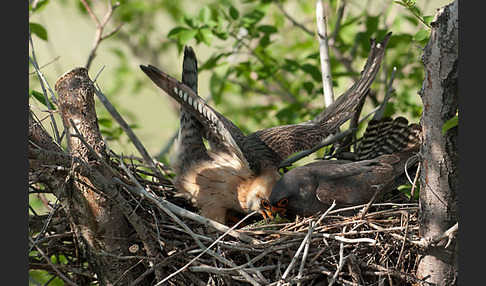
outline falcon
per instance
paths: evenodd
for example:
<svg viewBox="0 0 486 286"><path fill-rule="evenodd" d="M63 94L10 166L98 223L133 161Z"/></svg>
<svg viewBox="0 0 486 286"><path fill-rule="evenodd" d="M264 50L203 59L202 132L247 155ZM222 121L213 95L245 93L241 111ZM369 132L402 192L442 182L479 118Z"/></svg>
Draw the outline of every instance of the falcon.
<svg viewBox="0 0 486 286"><path fill-rule="evenodd" d="M401 182L400 178L404 173L406 168L410 168L418 162L417 152L419 152L421 128L419 124L408 124L408 120L402 116L393 120L387 119L370 121L362 140L356 152L358 161L340 160L322 160L295 168L284 174L281 179L277 181L273 188L268 200L262 202L268 217L273 218L276 213L293 219L296 215L309 216L328 209L335 200L336 206L342 207L367 203L374 197L375 193L382 194L397 187Z"/></svg>
<svg viewBox="0 0 486 286"><path fill-rule="evenodd" d="M178 153L174 168L176 175L174 185L179 191L187 195L204 216L221 223L226 223L228 211L247 213L258 210L265 218L267 214L261 202L267 202L273 186L280 177L278 170L281 162L293 153L311 148L319 144L324 138L336 132L338 128L352 116L360 101L364 98L377 74L383 59L385 48L392 33L388 33L381 42L371 41L371 50L360 77L352 86L333 103L312 120L297 124L285 125L259 130L253 133L246 135L231 121L205 102L197 93L197 61L193 49L187 46L184 51L182 83L152 65L140 65L141 70L160 88L181 105L181 112L178 142ZM210 148L206 148L203 139L207 140Z"/></svg>

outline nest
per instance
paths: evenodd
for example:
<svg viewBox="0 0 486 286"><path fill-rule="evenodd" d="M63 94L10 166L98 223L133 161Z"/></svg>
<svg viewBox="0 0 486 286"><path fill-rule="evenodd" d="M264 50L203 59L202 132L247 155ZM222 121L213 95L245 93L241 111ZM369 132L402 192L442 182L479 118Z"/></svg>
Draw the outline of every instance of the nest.
<svg viewBox="0 0 486 286"><path fill-rule="evenodd" d="M128 257L146 265L147 270L133 284L148 278L153 285L349 285L418 285L427 283L417 278L415 274L421 250L418 233L418 203L409 201L401 194L392 194L377 203L341 208L333 206L325 212L292 221L278 218L271 222L264 222L258 214L246 216L230 228L197 215L197 211L189 201L180 196L169 182L162 184L153 180L155 176L137 159L124 160L123 165L118 157L112 160L124 177L122 181L131 182L143 188L133 188L127 183L122 194L130 203L149 231L151 239L156 242L162 255L154 257L147 254L144 244L134 231L130 251L134 257ZM62 208L57 208L48 216L36 216L30 223L44 224L44 235L36 243L46 256L62 253L65 261L58 266L66 271L85 277L86 284L96 281L78 248ZM31 256L31 269L43 269L54 273L39 254L39 261ZM155 279L155 271L165 279ZM166 168L168 178L174 175ZM39 228L31 225L31 230Z"/></svg>

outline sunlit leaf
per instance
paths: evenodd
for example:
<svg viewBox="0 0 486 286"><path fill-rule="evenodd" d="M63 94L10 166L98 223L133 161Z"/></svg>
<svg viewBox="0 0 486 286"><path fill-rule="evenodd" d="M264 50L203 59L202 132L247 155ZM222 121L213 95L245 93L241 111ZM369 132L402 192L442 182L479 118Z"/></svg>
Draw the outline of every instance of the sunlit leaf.
<svg viewBox="0 0 486 286"><path fill-rule="evenodd" d="M455 116L445 122L442 127L442 134L445 135L448 130L454 127L458 126L458 115L455 115Z"/></svg>
<svg viewBox="0 0 486 286"><path fill-rule="evenodd" d="M48 35L47 30L41 25L37 23L31 22L29 24L29 28L32 34L36 35L38 37L43 40L47 41L48 39Z"/></svg>

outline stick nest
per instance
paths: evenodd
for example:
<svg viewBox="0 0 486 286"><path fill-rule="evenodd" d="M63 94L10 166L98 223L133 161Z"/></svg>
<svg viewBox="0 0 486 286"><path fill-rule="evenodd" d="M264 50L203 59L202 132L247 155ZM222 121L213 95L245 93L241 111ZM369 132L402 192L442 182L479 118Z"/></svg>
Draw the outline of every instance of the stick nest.
<svg viewBox="0 0 486 286"><path fill-rule="evenodd" d="M161 255L155 257L148 255L144 248L144 244L134 230L130 251L134 256L119 258L130 259L145 264L148 270L140 277L140 281L149 279L154 286L161 280L154 276L155 269L166 277L183 268L185 268L162 285L359 285L418 285L426 283L416 278L415 274L421 249L418 243L418 203L409 201L401 194L391 194L372 206L364 214L365 205L331 209L326 213L290 221L278 218L272 222L265 222L256 214L234 230L253 239L253 243L234 236L226 235L200 257L188 265L201 251L200 242L207 248L224 233L195 220L181 215L178 223L153 202L136 195L122 187L122 196L128 200L149 231L151 238L158 243ZM83 257L62 208L58 207L48 215L34 215L29 220L30 234L47 257L57 257L57 270L83 278L86 283L95 283L94 273ZM127 171L131 172L141 186L156 198L167 201L191 212L198 213L191 203L179 195L170 183L171 173L166 169L167 180L162 184L154 180L155 175L137 159L124 159L125 168L121 168L120 159L113 157L112 161L128 186L130 181ZM30 268L46 270L56 275L40 254L36 257L30 254ZM188 233L183 227L188 227L193 233ZM33 231L43 229L35 236Z"/></svg>

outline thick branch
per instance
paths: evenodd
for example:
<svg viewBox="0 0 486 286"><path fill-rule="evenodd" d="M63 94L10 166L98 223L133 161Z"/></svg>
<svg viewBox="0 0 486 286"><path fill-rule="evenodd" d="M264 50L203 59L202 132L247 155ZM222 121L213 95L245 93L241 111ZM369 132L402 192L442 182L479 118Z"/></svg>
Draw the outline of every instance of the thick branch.
<svg viewBox="0 0 486 286"><path fill-rule="evenodd" d="M442 234L457 222L458 218L457 208L458 170L457 127L448 130L446 134L442 135L442 127L446 121L456 115L458 106L458 0L439 10L433 24L430 39L424 51L423 60L425 68L425 77L421 92L424 109L421 121L424 137L421 151L423 160L422 165L420 196L421 207L419 232L422 238L428 240ZM441 285L455 285L457 276L457 244L454 240L450 248L435 247L429 248L420 262L417 271L418 277L429 277L427 281Z"/></svg>
<svg viewBox="0 0 486 286"><path fill-rule="evenodd" d="M127 273L125 273L137 260L121 260L116 257L130 255L128 239L131 229L117 205L121 198L119 191L111 179L113 172L105 165L110 163L105 144L100 133L95 109L93 81L89 78L87 68L76 68L62 76L57 82L55 87L59 97L59 108L66 131L68 144L71 156L75 157L89 165L91 177L75 172L76 180L72 184L73 188L72 195L67 203L76 235L86 249L91 264L95 270L102 284L110 285L121 278L122 285L132 281L140 274L142 269L134 269ZM96 188L103 179L105 181L101 189ZM74 169L81 164L74 163ZM94 175L98 175L98 180L93 179ZM114 255L102 255L102 253L112 254ZM127 207L128 203L122 202Z"/></svg>

